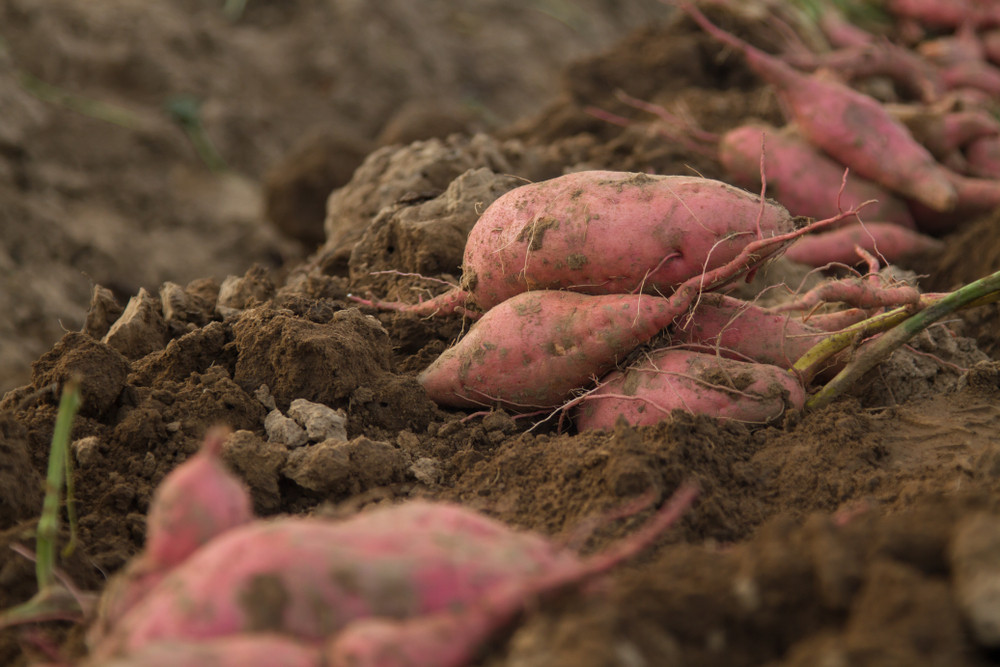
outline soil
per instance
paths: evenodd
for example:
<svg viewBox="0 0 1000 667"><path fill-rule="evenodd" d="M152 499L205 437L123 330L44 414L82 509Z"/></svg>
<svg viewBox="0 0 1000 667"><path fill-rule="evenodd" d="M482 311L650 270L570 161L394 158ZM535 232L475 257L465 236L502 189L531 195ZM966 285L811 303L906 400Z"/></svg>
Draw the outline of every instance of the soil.
<svg viewBox="0 0 1000 667"><path fill-rule="evenodd" d="M235 431L225 447L226 462L251 488L256 513L347 515L371 505L419 497L458 502L516 526L571 541L579 525L651 489L663 499L687 479L701 486L696 504L654 550L614 572L603 586L540 601L482 651L481 665L990 665L998 662L997 602L1000 544L1000 332L997 306L983 306L921 336L826 409L789 414L777 425L748 425L677 413L657 426L578 434L557 420L439 409L423 392L415 376L469 326L460 315L429 318L357 307L349 295L370 293L410 302L441 291L440 280L458 283L464 238L483 206L520 183L589 167L722 177L713 157L669 141L644 119L623 130L592 116L589 107L641 119L613 95L616 88L663 105L718 133L752 117L782 123L774 93L687 22L641 2L611 3L431 3L419 12L406 3L249 2L238 20L226 19L217 3L178 2L156 8L128 1L10 0L0 7L0 98L7 117L0 131L0 282L3 397L0 408L0 609L26 600L35 592L34 565L6 547L32 544L57 407L56 387L75 375L82 381L83 404L72 442L80 546L61 566L79 588L96 592L142 548L149 495L166 474L193 453L208 427L223 422ZM970 221L944 237L945 251L908 264L928 290L950 289L1000 269L1000 214ZM0 663L14 665L84 655L84 626L63 621L0 631ZM167 96L185 93L201 101L201 121L228 169L211 171L182 129L161 111ZM305 400L342 411L335 436L289 425ZM594 552L631 533L647 514L596 528L581 549ZM769 31L732 15L727 25L767 47Z"/></svg>

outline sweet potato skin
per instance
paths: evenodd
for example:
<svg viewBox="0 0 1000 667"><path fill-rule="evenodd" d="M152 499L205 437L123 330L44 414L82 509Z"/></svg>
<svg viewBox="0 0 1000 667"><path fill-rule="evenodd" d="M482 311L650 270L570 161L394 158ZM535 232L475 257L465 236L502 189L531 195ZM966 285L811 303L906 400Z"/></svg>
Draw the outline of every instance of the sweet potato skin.
<svg viewBox="0 0 1000 667"><path fill-rule="evenodd" d="M567 291L540 290L521 293L492 308L454 345L444 351L417 379L434 401L443 406L470 407L498 404L517 411L558 407L571 392L612 368L638 345L650 339L688 306L686 301L679 310L666 299L642 294L587 295Z"/></svg>
<svg viewBox="0 0 1000 667"><path fill-rule="evenodd" d="M207 434L200 451L170 473L154 494L148 511L146 544L144 554L150 565L167 568L177 565L202 545L226 530L253 520L252 503L248 491L238 479L226 469L220 458L222 445L228 434L227 429L215 428Z"/></svg>
<svg viewBox="0 0 1000 667"><path fill-rule="evenodd" d="M915 140L906 128L892 117L878 101L835 80L798 72L778 59L719 29L691 4L686 1L679 6L705 30L724 43L741 51L751 69L774 87L790 115L808 141L856 172L894 191L919 201L936 211L948 211L955 207L957 196L944 171L931 154Z"/></svg>
<svg viewBox="0 0 1000 667"><path fill-rule="evenodd" d="M319 647L307 645L292 638L273 634L261 633L199 641L173 641L155 642L130 655L98 663L87 663L104 667L274 667L320 667L324 665Z"/></svg>
<svg viewBox="0 0 1000 667"><path fill-rule="evenodd" d="M943 247L943 242L924 234L889 223L871 222L863 225L857 224L826 232L805 236L794 243L785 251L785 256L793 261L820 268L830 263L857 264L861 259L855 249L856 246L877 255L888 263L897 263L926 253L940 251Z"/></svg>
<svg viewBox="0 0 1000 667"><path fill-rule="evenodd" d="M302 518L257 522L228 531L189 557L127 613L95 648L94 655L101 658L132 653L155 641L196 640L255 632L274 632L316 642L337 632L355 619L374 615L395 618L432 614L476 597L502 581L533 575L575 562L576 555L556 548L541 536L513 531L506 526L458 506L416 501L397 507L367 512L341 523Z"/></svg>
<svg viewBox="0 0 1000 667"><path fill-rule="evenodd" d="M764 237L793 230L793 220L782 207L720 181L689 176L653 176L637 173L586 170L518 188L503 195L486 210L469 235L464 258L462 285L484 311L523 291L543 289L566 289L589 294L633 293L641 289L669 294L675 286L688 278L732 260L748 242L757 239L758 227Z"/></svg>
<svg viewBox="0 0 1000 667"><path fill-rule="evenodd" d="M705 294L700 297L697 305L688 316L681 318L670 333L671 343L742 361L751 361L788 368L827 334L822 330L804 323L797 318L784 313L776 313L747 302L720 294Z"/></svg>
<svg viewBox="0 0 1000 667"><path fill-rule="evenodd" d="M99 602L97 618L88 631L88 641L96 644L127 611L137 605L169 572L202 546L227 530L249 523L253 518L251 497L248 490L224 465L220 458L222 445L230 432L224 427L214 427L207 433L199 451L172 471L157 488L152 497L147 517L146 545L142 553L110 580Z"/></svg>
<svg viewBox="0 0 1000 667"><path fill-rule="evenodd" d="M783 369L765 364L741 362L712 355L675 349L663 349L650 354L647 361L624 371L615 371L603 379L598 389L588 395L576 410L575 419L579 431L612 429L619 417L633 425L652 425L669 418L671 410L680 409L690 413L709 415L724 419L761 423L779 418L789 406L801 410L805 400L805 392L798 380Z"/></svg>
<svg viewBox="0 0 1000 667"><path fill-rule="evenodd" d="M913 228L915 224L906 204L878 184L850 173L841 193L841 185L845 170L841 165L823 154L798 135L762 124L750 124L728 131L719 142L719 158L732 182L742 187L760 189L760 157L762 146L765 154L764 166L769 195L785 206L792 215L826 219L866 201L875 201L864 210L865 219L886 221Z"/></svg>

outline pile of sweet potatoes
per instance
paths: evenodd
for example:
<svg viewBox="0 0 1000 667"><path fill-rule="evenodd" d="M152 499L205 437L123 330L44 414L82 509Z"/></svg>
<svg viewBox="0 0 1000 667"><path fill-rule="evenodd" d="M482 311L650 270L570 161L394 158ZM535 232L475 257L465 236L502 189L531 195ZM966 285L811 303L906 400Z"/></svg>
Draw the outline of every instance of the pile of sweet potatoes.
<svg viewBox="0 0 1000 667"><path fill-rule="evenodd" d="M200 453L173 471L158 489L151 504L146 549L105 591L98 621L91 627L89 664L144 667L152 665L239 665L246 667L273 665L384 667L422 665L441 667L467 665L490 636L512 620L531 600L597 576L645 548L675 522L695 497L694 487L684 486L633 535L604 552L584 558L536 534L518 531L457 505L414 501L367 511L342 521L295 517L253 521L247 492L218 459L223 433L209 435ZM648 498L635 503L632 513L649 504Z"/></svg>
<svg viewBox="0 0 1000 667"><path fill-rule="evenodd" d="M989 100L971 92L979 80L947 75L953 63L977 59L977 71L988 71L986 35L967 25L963 32L914 45L896 44L844 22L831 6L817 20L829 42L825 51L813 51L787 34L789 52L771 55L719 28L692 4L677 3L695 24L745 60L751 70L774 89L790 121L781 130L753 122L714 138L698 132L698 139L710 142L732 183L776 197L775 201L708 178L587 171L517 188L491 204L472 231L466 248L461 286L423 304L365 303L425 314L461 311L478 320L467 333L420 374L420 382L439 405L460 408L501 407L518 412L548 413L573 406L579 429L610 428L617 418L645 425L681 409L751 422L778 418L786 409L801 407L814 373L790 375L794 362L829 332L810 312L837 302L863 309L823 315L844 325L888 307L917 304L920 295L912 286L880 283L878 266L940 249L940 241L928 235L948 222L1000 205L1000 182L984 176L1000 145L1000 128ZM870 275L834 282L768 312L748 302L723 302L706 298L786 250L791 260L819 267L865 265ZM886 104L851 85L867 76L888 76L919 98L908 106ZM904 2L890 8L916 20L936 22ZM823 220L802 225L799 215Z"/></svg>
<svg viewBox="0 0 1000 667"><path fill-rule="evenodd" d="M421 313L459 303L486 309L469 331L418 376L423 387L439 405L466 408L501 406L517 412L551 412L581 402L577 423L581 429L610 428L618 416L639 425L681 409L756 422L780 417L787 408L802 408L804 393L800 380L774 365L789 367L823 333L786 314L764 312L747 302L727 302L728 313L711 335L693 340L691 323L713 315L708 296L751 271L808 231L841 222L857 213L853 208L801 227L779 203L710 179L596 171L587 171L517 188L490 205L469 236L462 287L411 308ZM644 368L619 378L616 371L663 332L672 332L685 347L671 351L669 368L659 368L662 355L654 353ZM841 284L843 300L863 293ZM771 349L776 343L787 349L783 356ZM758 317L754 327L745 327L751 316ZM403 304L391 303L388 308L407 309Z"/></svg>
<svg viewBox="0 0 1000 667"><path fill-rule="evenodd" d="M997 119L1000 84L1000 33L991 22L992 3L966 3L938 0L886 2L886 8L897 22L897 42L848 23L833 3L821 4L808 40L786 35L787 48L783 53L767 54L717 27L691 3L678 3L691 19L722 44L743 57L749 68L774 88L790 123L780 130L752 123L728 132L718 143L719 158L732 182L745 187L760 187L761 137L765 136L766 172L772 194L795 214L824 217L835 204L849 205L860 197L879 200L864 213L867 221L892 223L930 233L945 232L976 214L992 211L1000 202L1000 123ZM892 238L872 233L890 261L911 251L910 238L919 246L928 244L927 238L899 232ZM887 103L861 91L859 86L875 78L890 82L899 98ZM836 172L852 172L842 190ZM784 25L791 15L775 15L774 26Z"/></svg>

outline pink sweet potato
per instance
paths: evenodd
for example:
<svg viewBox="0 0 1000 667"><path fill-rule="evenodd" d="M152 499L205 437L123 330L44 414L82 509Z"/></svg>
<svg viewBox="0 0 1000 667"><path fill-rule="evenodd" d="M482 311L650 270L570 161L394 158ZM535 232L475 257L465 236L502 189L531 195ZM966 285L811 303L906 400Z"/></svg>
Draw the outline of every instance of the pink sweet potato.
<svg viewBox="0 0 1000 667"><path fill-rule="evenodd" d="M607 553L584 560L539 535L516 531L461 506L414 501L365 513L339 523L294 517L255 523L229 531L208 544L172 572L141 604L132 609L94 650L95 659L133 655L157 643L198 641L254 633L278 633L316 646L364 618L419 619L465 608L472 615L482 599L502 594L506 587L520 588L520 598L602 571L646 546L673 522L691 498L690 490L662 510L638 533ZM455 644L469 640L457 632L448 637ZM349 664L395 664L375 662Z"/></svg>
<svg viewBox="0 0 1000 667"><path fill-rule="evenodd" d="M624 371L615 371L603 379L598 389L586 396L576 410L575 419L579 431L612 429L619 417L634 425L652 425L669 418L672 411L677 409L696 414L705 414L724 419L761 423L777 419L789 408L801 409L805 400L805 393L797 378L777 366L731 360L713 355L674 349L666 349L651 353L646 361Z"/></svg>
<svg viewBox="0 0 1000 667"><path fill-rule="evenodd" d="M251 500L248 491L224 466L219 458L228 430L217 426L208 432L199 452L172 471L159 486L153 496L147 518L146 549L109 582L100 600L97 619L89 630L88 641L97 642L130 609L140 602L168 573L203 545L228 530L247 523L253 519Z"/></svg>
<svg viewBox="0 0 1000 667"><path fill-rule="evenodd" d="M689 315L679 320L670 333L671 343L689 349L696 349L738 360L755 362L789 368L806 352L825 336L826 332L787 314L773 312L750 303L720 294L705 294L700 297L696 306Z"/></svg>
<svg viewBox="0 0 1000 667"><path fill-rule="evenodd" d="M913 19L930 28L957 28L964 25L975 27L986 27L1000 25L1000 6L991 0L889 0L888 9L898 17Z"/></svg>
<svg viewBox="0 0 1000 667"><path fill-rule="evenodd" d="M225 531L248 522L253 518L252 505L248 490L225 468L220 459L221 450L227 434L225 429L215 428L208 433L199 452L169 474L155 492L148 511L146 544L143 556L156 566L167 568L177 565L202 545Z"/></svg>
<svg viewBox="0 0 1000 667"><path fill-rule="evenodd" d="M474 306L484 311L521 292L538 289L567 289L586 294L611 294L643 291L669 294L677 284L704 271L727 263L760 234L766 237L790 231L794 226L792 219L781 206L723 182L690 176L654 176L628 172L584 171L517 188L503 195L487 208L469 235L464 255L462 287L420 304L376 303L381 307L424 313L447 312L460 305Z"/></svg>
<svg viewBox="0 0 1000 667"><path fill-rule="evenodd" d="M258 521L222 534L176 568L117 624L94 652L101 656L130 653L151 642L170 639L192 640L251 632L276 632L316 642L342 629L354 619L370 615L409 616L437 612L454 603L476 597L498 582L514 577L532 575L574 559L537 535L513 532L505 526L457 506L416 502L366 513L340 523L304 518Z"/></svg>
<svg viewBox="0 0 1000 667"><path fill-rule="evenodd" d="M968 173L975 177L994 179L1000 179L1000 136L990 136L977 139L969 144L964 150Z"/></svg>
<svg viewBox="0 0 1000 667"><path fill-rule="evenodd" d="M760 157L762 146L765 154L764 172L767 180L768 194L785 206L792 215L825 218L835 215L840 211L870 200L876 202L865 209L865 218L892 222L907 227L914 227L914 221L905 204L882 187L867 179L850 174L841 193L844 168L800 137L786 129L779 130L762 124L740 126L726 133L719 143L719 159L733 184L752 189L760 189Z"/></svg>
<svg viewBox="0 0 1000 667"><path fill-rule="evenodd" d="M956 194L940 166L926 149L914 140L906 128L891 117L878 101L837 81L797 71L780 60L721 30L690 4L682 2L681 7L707 32L723 43L740 51L752 69L774 87L792 118L809 141L857 173L906 196L922 202L932 209L944 211L953 208L956 202Z"/></svg>
<svg viewBox="0 0 1000 667"><path fill-rule="evenodd" d="M782 56L782 60L795 68L812 71L822 68L835 72L838 76L847 81L877 76L889 77L897 86L924 101L930 103L938 100L945 89L938 69L909 49L881 39L861 45L818 54L808 53Z"/></svg>
<svg viewBox="0 0 1000 667"><path fill-rule="evenodd" d="M887 263L896 263L943 249L943 243L937 239L890 223L873 222L854 225L803 237L786 250L785 255L788 259L815 267L820 267L835 263L851 265L857 264L861 259L857 252L856 246L876 255Z"/></svg>
<svg viewBox="0 0 1000 667"><path fill-rule="evenodd" d="M969 25L965 25L953 34L938 37L921 42L916 48L917 52L926 59L938 65L948 65L964 61L985 60L986 54L983 42Z"/></svg>
<svg viewBox="0 0 1000 667"><path fill-rule="evenodd" d="M445 406L470 407L495 404L519 411L556 407L565 401L573 390L583 388L591 379L610 369L640 344L647 341L690 308L700 294L721 287L752 268L778 248L812 230L831 225L857 212L853 210L782 235L749 242L731 262L687 279L668 298L639 294L590 295L550 290L531 291L514 296L488 311L466 334L417 377L432 399Z"/></svg>
<svg viewBox="0 0 1000 667"><path fill-rule="evenodd" d="M993 29L979 34L982 43L986 59L996 65L1000 65L1000 29Z"/></svg>
<svg viewBox="0 0 1000 667"><path fill-rule="evenodd" d="M526 579L512 579L488 591L482 598L437 614L400 620L374 617L362 619L352 624L328 643L325 653L327 664L357 667L412 667L418 665L432 665L436 667L462 667L474 661L480 648L497 630L505 625L533 599L602 574L624 560L630 558L648 546L651 541L677 520L694 498L697 490L691 484L681 487L655 517L636 533L609 550Z"/></svg>
<svg viewBox="0 0 1000 667"><path fill-rule="evenodd" d="M944 160L978 138L1000 135L1000 122L990 114L981 110L942 111L931 107L908 105L887 105L886 107L893 116L907 127L916 139L940 160Z"/></svg>
<svg viewBox="0 0 1000 667"><path fill-rule="evenodd" d="M538 290L519 294L494 307L483 316L456 345L448 348L417 379L433 400L442 406L469 407L498 404L517 411L552 408L562 404L573 390L611 369L641 343L648 341L686 308L675 308L668 299L641 294L586 295L573 292Z"/></svg>
<svg viewBox="0 0 1000 667"><path fill-rule="evenodd" d="M951 90L967 88L982 91L994 97L1000 94L1000 69L990 63L973 60L959 62L942 69L941 78L946 89Z"/></svg>
<svg viewBox="0 0 1000 667"><path fill-rule="evenodd" d="M198 641L175 640L152 643L133 653L116 659L87 663L96 667L308 667L324 667L320 648L285 636L265 633L255 633Z"/></svg>

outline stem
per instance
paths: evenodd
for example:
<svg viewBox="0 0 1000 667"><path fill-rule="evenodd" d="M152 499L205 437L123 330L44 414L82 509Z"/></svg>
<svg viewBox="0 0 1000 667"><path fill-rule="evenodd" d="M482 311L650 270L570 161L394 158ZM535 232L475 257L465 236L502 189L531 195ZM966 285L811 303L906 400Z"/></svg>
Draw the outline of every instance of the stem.
<svg viewBox="0 0 1000 667"><path fill-rule="evenodd" d="M211 141L202 123L200 113L201 101L185 94L171 98L167 101L166 110L173 120L184 130L200 158L212 172L222 172L228 170L226 163Z"/></svg>
<svg viewBox="0 0 1000 667"><path fill-rule="evenodd" d="M921 311L941 301L948 294L923 294L917 304L900 307L872 317L845 328L823 339L799 358L791 370L806 382L812 379L818 369L836 354L863 339L882 332L887 331L907 320L916 311ZM961 309L976 307L1000 300L1000 293L991 293L978 298L962 306Z"/></svg>
<svg viewBox="0 0 1000 667"><path fill-rule="evenodd" d="M872 343L805 404L808 409L823 408L873 367L887 358L894 351L936 321L964 307L985 303L1000 297L1000 270L937 299L922 310L913 315Z"/></svg>
<svg viewBox="0 0 1000 667"><path fill-rule="evenodd" d="M81 397L78 378L71 378L65 383L58 410L51 444L46 483L46 492L36 534L36 577L39 591L43 591L54 582L55 552L59 526L59 509L61 493L67 469L68 447L73 421L81 401Z"/></svg>

